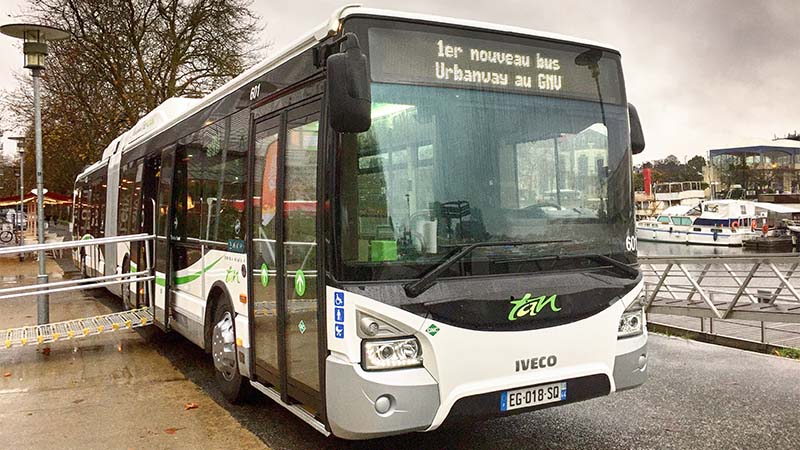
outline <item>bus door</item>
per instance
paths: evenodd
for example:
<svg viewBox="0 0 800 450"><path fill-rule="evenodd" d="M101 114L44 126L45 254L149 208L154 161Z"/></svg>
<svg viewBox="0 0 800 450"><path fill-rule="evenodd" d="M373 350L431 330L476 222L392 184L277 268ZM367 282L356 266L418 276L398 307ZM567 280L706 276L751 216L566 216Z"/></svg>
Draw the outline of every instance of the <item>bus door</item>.
<svg viewBox="0 0 800 450"><path fill-rule="evenodd" d="M154 321L163 330L169 330L169 313L168 288L170 281L171 248L169 239L174 230L174 203L172 189L174 175L175 155L175 146L169 146L162 151L159 179L157 192L156 211L157 216L156 221L155 270Z"/></svg>
<svg viewBox="0 0 800 450"><path fill-rule="evenodd" d="M134 197L133 203L135 214L132 218L137 225L133 229L133 234L142 233L150 235L155 235L155 220L157 216L158 189L161 164L161 154L150 157L138 165L134 187L138 191ZM146 267L152 267L154 254L154 248L151 243L149 255L150 261L145 260L148 253L144 251L144 243L140 242L131 245L131 261L136 264L137 270L142 270ZM137 308L147 305L149 300L145 297L149 292L144 286L138 285L135 291L135 304Z"/></svg>
<svg viewBox="0 0 800 450"><path fill-rule="evenodd" d="M253 205L250 262L254 274L249 279L254 321L253 343L256 379L278 390L285 403L301 402L315 412L321 409L319 339L324 339L324 328L318 321L317 245L316 218L318 134L319 124L319 100L263 119L256 119L252 168Z"/></svg>

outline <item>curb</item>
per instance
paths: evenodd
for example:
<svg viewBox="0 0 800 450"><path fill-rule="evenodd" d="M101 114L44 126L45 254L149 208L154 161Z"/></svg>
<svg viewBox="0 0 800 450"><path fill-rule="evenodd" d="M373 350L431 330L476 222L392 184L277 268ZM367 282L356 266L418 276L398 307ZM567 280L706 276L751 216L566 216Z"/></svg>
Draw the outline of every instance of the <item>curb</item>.
<svg viewBox="0 0 800 450"><path fill-rule="evenodd" d="M792 347L788 347L770 344L744 339L708 333L660 323L648 322L647 325L648 331L667 335L680 337L700 342L728 347L748 351L776 356L776 351L780 350L793 349Z"/></svg>

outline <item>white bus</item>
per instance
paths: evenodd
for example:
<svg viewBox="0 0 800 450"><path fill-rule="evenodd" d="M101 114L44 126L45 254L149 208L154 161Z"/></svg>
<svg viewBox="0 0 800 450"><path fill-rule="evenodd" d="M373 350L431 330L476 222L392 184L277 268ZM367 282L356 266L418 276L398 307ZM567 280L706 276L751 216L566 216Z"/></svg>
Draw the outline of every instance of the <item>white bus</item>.
<svg viewBox="0 0 800 450"><path fill-rule="evenodd" d="M154 304L158 326L178 332L212 354L221 391L233 402L252 387L266 394L322 432L353 440L439 428L444 422L514 414L584 400L640 385L647 376L646 331L640 301L642 279L637 265L631 180L632 155L645 147L636 110L627 103L618 51L608 46L520 28L347 6L309 35L201 99L170 99L114 141L100 160L76 178L73 235L79 239L146 233L156 234L154 299L146 298L144 285L117 290L128 307ZM108 245L98 251L75 253L76 262L89 275L110 275L146 267L142 245ZM586 200L577 207L566 201L574 191Z"/></svg>

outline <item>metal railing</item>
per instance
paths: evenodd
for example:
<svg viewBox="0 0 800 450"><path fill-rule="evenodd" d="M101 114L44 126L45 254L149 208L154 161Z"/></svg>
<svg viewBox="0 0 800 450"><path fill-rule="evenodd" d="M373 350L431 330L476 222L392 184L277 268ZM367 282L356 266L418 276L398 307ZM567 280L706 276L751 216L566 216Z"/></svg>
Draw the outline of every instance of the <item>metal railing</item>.
<svg viewBox="0 0 800 450"><path fill-rule="evenodd" d="M144 242L145 263L146 267L135 272L106 275L54 282L20 286L0 288L0 300L14 298L39 295L43 295L133 283L146 282L148 296L148 302L152 302L153 296L151 281L155 279L152 266L152 246L155 236L142 233L131 235L38 244L0 248L0 256L14 254L56 250L76 249L111 244Z"/></svg>
<svg viewBox="0 0 800 450"><path fill-rule="evenodd" d="M651 313L728 320L750 320L771 322L800 323L800 288L793 283L793 277L800 267L800 257L796 254L755 254L747 256L726 256L640 257L639 261L645 282L645 310Z"/></svg>

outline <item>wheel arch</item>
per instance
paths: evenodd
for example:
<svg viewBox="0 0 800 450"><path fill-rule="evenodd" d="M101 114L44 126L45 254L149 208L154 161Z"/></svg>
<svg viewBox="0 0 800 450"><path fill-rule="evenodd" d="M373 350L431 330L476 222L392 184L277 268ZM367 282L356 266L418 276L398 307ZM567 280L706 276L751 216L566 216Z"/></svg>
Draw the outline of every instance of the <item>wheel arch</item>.
<svg viewBox="0 0 800 450"><path fill-rule="evenodd" d="M212 285L207 296L204 314L204 324L203 328L204 344L204 349L207 353L211 352L212 335L213 327L212 320L216 309L220 302L227 301L233 309L233 305L230 294L225 284L221 281L215 281Z"/></svg>

